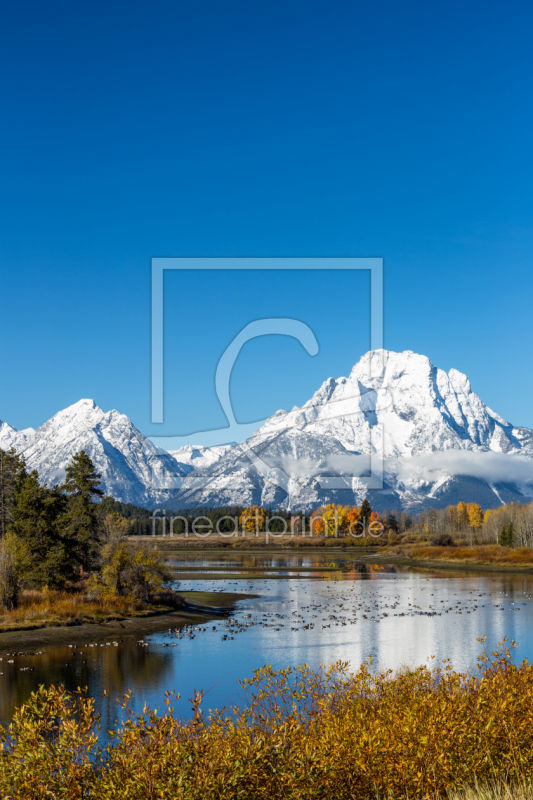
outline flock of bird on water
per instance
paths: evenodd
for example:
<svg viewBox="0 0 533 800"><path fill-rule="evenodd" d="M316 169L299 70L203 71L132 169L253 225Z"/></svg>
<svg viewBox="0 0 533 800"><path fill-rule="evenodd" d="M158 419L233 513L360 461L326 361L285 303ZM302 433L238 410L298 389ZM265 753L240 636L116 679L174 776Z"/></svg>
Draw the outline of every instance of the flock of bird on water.
<svg viewBox="0 0 533 800"><path fill-rule="evenodd" d="M378 624L390 617L436 617L448 614L471 614L487 605L497 610L519 611L533 595L523 592L519 602L503 591L499 603L492 599L493 592L473 590L453 593L453 598L437 599L428 586L427 603L414 602L414 595L410 595L411 603L399 594L386 595L375 586L376 581L352 580L348 581L320 580L321 591L317 593L312 583L306 587L300 583L305 595L312 595L312 601L299 606L297 598L281 600L277 603L288 608L275 611L258 611L235 616L235 611L215 624L184 624L167 630L163 638L172 639L161 643L163 647L177 647L180 640L192 640L199 634L220 634L223 642L234 640L236 636L254 628L272 629L273 633L302 632L352 626L363 621ZM88 654L89 649L118 647L124 639L68 645L71 651L67 667L76 662L88 663L80 657ZM27 651L9 652L0 655L0 675L4 674L1 668L16 669L21 672L32 671L36 668L27 664L20 665L19 659L44 654L41 650L36 652ZM252 583L246 580L248 590L258 591L263 583L268 595L258 597L259 602L269 599L270 590L275 589L271 581L257 580ZM137 647L147 648L152 643L160 643L157 638L137 638ZM200 591L214 590L214 584L208 588L203 580ZM300 590L290 586L289 591L301 594ZM190 589L198 588L192 580ZM420 595L426 588L418 587Z"/></svg>

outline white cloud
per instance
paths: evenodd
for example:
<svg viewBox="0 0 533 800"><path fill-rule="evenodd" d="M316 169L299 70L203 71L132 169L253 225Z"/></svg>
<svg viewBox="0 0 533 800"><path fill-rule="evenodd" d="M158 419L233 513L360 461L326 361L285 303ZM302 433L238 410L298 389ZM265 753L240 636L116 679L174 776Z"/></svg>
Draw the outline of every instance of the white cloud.
<svg viewBox="0 0 533 800"><path fill-rule="evenodd" d="M533 484L533 460L517 455L510 455L502 453L461 450L450 450L442 452L437 452L414 457L405 458L394 462L387 462L386 467L387 471L396 473L400 480L407 483L416 480L434 481L444 475L469 475L491 482L517 482L523 484Z"/></svg>

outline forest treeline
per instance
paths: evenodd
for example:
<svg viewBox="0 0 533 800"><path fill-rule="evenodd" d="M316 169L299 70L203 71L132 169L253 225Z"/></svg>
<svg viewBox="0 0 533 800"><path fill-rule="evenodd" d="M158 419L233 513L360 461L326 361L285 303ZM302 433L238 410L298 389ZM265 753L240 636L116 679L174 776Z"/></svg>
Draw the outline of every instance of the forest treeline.
<svg viewBox="0 0 533 800"><path fill-rule="evenodd" d="M311 512L292 513L280 508L276 510L256 505L251 506L201 507L170 511L159 510L155 513L131 504L125 505L107 497L101 503L108 511L115 510L130 520L130 532L157 535L206 535L210 532L216 534L235 535L272 532L298 536L341 537L349 536L357 538L367 536L389 540L406 534L436 538L440 535L448 535L448 544L454 536L471 543L499 544L509 547L533 547L533 504L510 503L484 512L479 504L462 502L443 508L431 508L416 512L393 510L379 513L373 510L367 498L361 505L326 504Z"/></svg>

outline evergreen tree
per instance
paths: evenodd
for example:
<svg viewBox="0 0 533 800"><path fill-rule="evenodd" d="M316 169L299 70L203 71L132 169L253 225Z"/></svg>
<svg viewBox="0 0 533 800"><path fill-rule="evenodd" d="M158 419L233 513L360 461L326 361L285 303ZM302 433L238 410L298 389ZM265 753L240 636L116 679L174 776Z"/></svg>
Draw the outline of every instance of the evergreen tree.
<svg viewBox="0 0 533 800"><path fill-rule="evenodd" d="M513 523L511 522L508 527L507 532L507 546L512 548L513 546L514 548L514 530Z"/></svg>
<svg viewBox="0 0 533 800"><path fill-rule="evenodd" d="M0 537L4 537L10 524L14 521L13 511L15 503L15 498L18 486L26 474L25 461L23 457L18 454L14 448L4 452L0 447Z"/></svg>
<svg viewBox="0 0 533 800"><path fill-rule="evenodd" d="M503 526L500 533L499 538L499 544L502 546L508 546L508 534L506 526Z"/></svg>
<svg viewBox="0 0 533 800"><path fill-rule="evenodd" d="M372 511L369 501L365 498L361 506L360 511L360 515L359 520L362 525L365 532L368 532L369 526L371 521L371 517Z"/></svg>
<svg viewBox="0 0 533 800"><path fill-rule="evenodd" d="M66 480L61 488L67 500L66 510L61 519L61 538L62 552L60 560L66 566L64 578L73 581L82 571L88 571L95 560L98 537L99 521L96 500L105 494L99 487L101 475L97 473L89 456L83 450L73 457L66 470Z"/></svg>
<svg viewBox="0 0 533 800"><path fill-rule="evenodd" d="M66 498L58 488L51 489L40 485L37 472L33 470L21 480L17 488L13 510L13 523L12 528L22 543L27 557L24 570L25 580L31 585L37 587L58 585L62 583L62 575L65 570L64 551L58 529L58 521L66 508Z"/></svg>

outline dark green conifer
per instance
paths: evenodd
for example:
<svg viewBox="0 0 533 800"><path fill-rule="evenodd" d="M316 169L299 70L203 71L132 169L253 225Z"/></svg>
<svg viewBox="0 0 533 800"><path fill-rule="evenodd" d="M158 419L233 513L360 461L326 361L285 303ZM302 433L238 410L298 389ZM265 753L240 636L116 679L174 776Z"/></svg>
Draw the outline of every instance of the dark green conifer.
<svg viewBox="0 0 533 800"><path fill-rule="evenodd" d="M512 548L513 546L514 548L514 530L513 523L511 522L508 527L507 532L507 546Z"/></svg>
<svg viewBox="0 0 533 800"><path fill-rule="evenodd" d="M24 457L18 454L13 447L8 451L0 449L0 537L4 537L9 525L13 523L14 519L13 511L17 489L21 481L26 476L26 470Z"/></svg>
<svg viewBox="0 0 533 800"><path fill-rule="evenodd" d="M372 509L369 502L366 497L361 505L360 512L360 520L359 520L363 527L363 529L366 533L368 531L371 519Z"/></svg>
<svg viewBox="0 0 533 800"><path fill-rule="evenodd" d="M83 571L88 571L95 560L98 537L99 522L96 501L105 493L99 488L101 475L96 472L93 462L84 450L73 457L66 470L66 480L61 488L67 500L66 512L60 520L62 546L64 562L69 564L65 579L74 580Z"/></svg>
<svg viewBox="0 0 533 800"><path fill-rule="evenodd" d="M51 489L40 485L37 472L33 470L21 480L16 492L13 513L14 522L11 527L24 545L24 550L27 556L24 572L25 581L31 586L37 587L62 585L65 568L63 550L58 528L58 520L65 511L66 505L66 498L58 488Z"/></svg>

